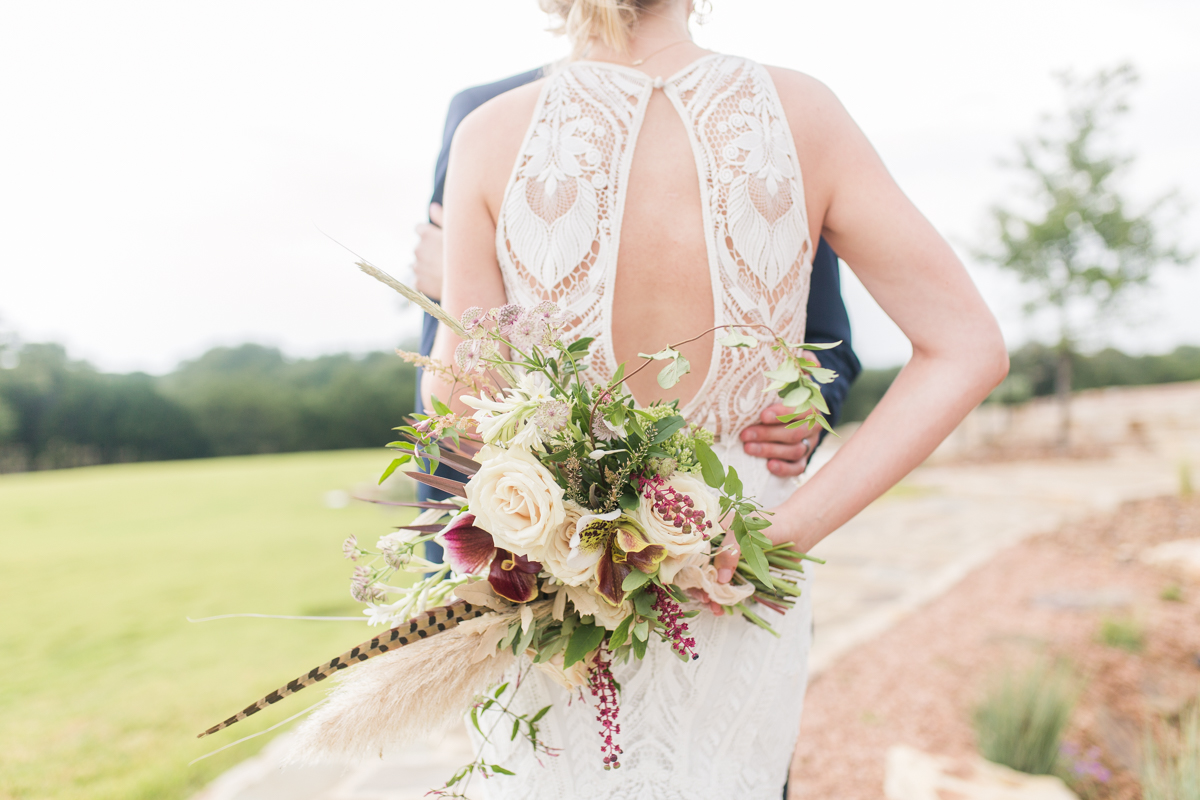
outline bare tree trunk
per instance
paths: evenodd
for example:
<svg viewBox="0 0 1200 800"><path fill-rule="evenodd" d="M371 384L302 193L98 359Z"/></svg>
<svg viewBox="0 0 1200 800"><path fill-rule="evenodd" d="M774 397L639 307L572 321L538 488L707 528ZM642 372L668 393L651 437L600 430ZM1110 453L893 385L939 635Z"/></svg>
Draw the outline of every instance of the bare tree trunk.
<svg viewBox="0 0 1200 800"><path fill-rule="evenodd" d="M1070 411L1072 376L1072 369L1070 345L1068 341L1064 339L1059 345L1056 372L1056 397L1059 410L1059 424L1058 445L1059 449L1064 451L1068 449L1070 444L1070 435L1071 415Z"/></svg>

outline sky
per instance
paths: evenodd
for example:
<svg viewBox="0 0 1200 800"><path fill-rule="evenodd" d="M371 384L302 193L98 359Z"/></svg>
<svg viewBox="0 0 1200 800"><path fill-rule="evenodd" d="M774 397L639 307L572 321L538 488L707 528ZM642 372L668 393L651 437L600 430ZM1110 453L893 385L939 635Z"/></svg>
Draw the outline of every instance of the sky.
<svg viewBox="0 0 1200 800"><path fill-rule="evenodd" d="M25 341L57 341L104 370L162 373L212 347L252 341L280 347L291 356L390 349L415 332L416 314L388 289L357 272L348 248L403 279L410 274L413 227L425 214L446 106L456 91L544 64L566 53L566 43L549 35L535 0L138 1L0 4L0 331L14 331ZM1200 123L1200 4L1190 0L1020 0L988 4L950 0L811 2L807 0L714 0L712 18L694 32L700 45L811 73L833 89L871 139L902 187L964 257L1013 346L1047 332L1020 314L1020 288L970 259L972 247L985 241L987 207L1012 196L1015 178L998 164L1044 115L1062 106L1054 71L1087 73L1128 59L1143 75L1119 143L1139 156L1125 186L1140 201L1176 187L1194 206L1174 232L1188 246L1199 247L1200 158L1195 142ZM1200 270L1167 270L1126 319L1093 327L1089 345L1115 344L1134 352L1161 352L1181 343L1200 344ZM891 366L908 357L908 343L848 271L842 270L857 350L867 366Z"/></svg>

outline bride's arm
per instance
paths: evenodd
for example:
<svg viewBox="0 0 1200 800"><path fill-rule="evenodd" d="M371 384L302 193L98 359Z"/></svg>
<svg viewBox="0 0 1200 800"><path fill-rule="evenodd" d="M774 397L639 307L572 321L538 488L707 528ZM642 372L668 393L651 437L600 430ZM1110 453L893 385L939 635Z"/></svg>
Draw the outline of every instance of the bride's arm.
<svg viewBox="0 0 1200 800"><path fill-rule="evenodd" d="M804 552L845 523L927 458L937 446L1008 373L1007 352L997 324L956 254L897 186L870 143L830 91L814 81L800 76L783 97L785 106L802 99L810 122L798 138L810 212L822 214L822 233L912 344L913 355L880 403L834 458L778 509L768 533L778 541L791 540Z"/></svg>

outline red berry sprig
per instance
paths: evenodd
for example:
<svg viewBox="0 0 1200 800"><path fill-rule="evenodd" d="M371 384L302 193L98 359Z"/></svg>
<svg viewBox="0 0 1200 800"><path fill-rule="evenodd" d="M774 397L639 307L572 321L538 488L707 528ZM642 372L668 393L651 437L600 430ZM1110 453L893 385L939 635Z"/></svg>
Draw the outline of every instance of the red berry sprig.
<svg viewBox="0 0 1200 800"><path fill-rule="evenodd" d="M669 641L673 650L679 655L693 660L699 657L695 650L696 640L689 635L690 631L680 606L666 590L654 583L649 586L657 596L651 608L657 613L659 622L663 625L665 638Z"/></svg>
<svg viewBox="0 0 1200 800"><path fill-rule="evenodd" d="M598 713L596 719L601 725L600 734L602 741L603 764L606 770L620 767L619 756L623 751L614 738L620 734L620 726L618 722L619 705L617 687L610 668L610 661L605 660L603 648L596 653L589 671L589 688L596 701Z"/></svg>

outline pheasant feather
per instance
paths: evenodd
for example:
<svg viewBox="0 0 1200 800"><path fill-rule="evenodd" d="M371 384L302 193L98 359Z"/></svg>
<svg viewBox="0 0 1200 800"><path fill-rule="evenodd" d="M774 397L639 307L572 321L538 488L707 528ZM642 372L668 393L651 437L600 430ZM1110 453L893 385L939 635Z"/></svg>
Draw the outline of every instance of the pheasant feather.
<svg viewBox="0 0 1200 800"><path fill-rule="evenodd" d="M235 715L199 734L198 739L224 729L313 684L324 680L335 673L355 664L445 631L458 625L462 621L479 617L489 612L487 608L461 601L433 609L393 628L379 636L361 644L321 665L265 696Z"/></svg>

